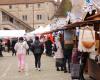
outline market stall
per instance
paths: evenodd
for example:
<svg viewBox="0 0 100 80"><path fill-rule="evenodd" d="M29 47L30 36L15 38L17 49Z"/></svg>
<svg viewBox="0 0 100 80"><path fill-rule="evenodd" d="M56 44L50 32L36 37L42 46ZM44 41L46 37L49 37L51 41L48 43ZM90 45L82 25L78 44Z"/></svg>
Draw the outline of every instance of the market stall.
<svg viewBox="0 0 100 80"><path fill-rule="evenodd" d="M95 52L93 56L91 53L89 60L88 61L88 72L90 77L96 80L100 80L100 75L99 77L100 71L100 62L99 64L100 61L99 60L100 56L99 58L100 52L100 21L98 24L94 24L95 28L94 28L96 32L96 38L95 36L96 40L96 54ZM100 20L100 13L99 13L97 14L96 14L92 16L87 18L87 20ZM96 59L97 55L98 57L98 62Z"/></svg>
<svg viewBox="0 0 100 80"><path fill-rule="evenodd" d="M24 37L25 33L26 35L25 30L0 30L0 37L4 37L2 38L7 37L11 38L16 37Z"/></svg>
<svg viewBox="0 0 100 80"><path fill-rule="evenodd" d="M88 73L90 77L96 80L100 80L100 75L99 77L100 71L100 63L98 63L95 61L95 57L98 55L100 55L100 19L96 18L92 20L92 19L86 21L73 23L74 24L70 24L62 28L65 29L75 29L77 26L81 29L88 25L89 26L93 28L95 32L95 47L93 48L92 46L93 50L92 53L91 50L90 51L91 52L89 58L88 61ZM87 34L84 35L87 36ZM88 48L87 50L89 50Z"/></svg>

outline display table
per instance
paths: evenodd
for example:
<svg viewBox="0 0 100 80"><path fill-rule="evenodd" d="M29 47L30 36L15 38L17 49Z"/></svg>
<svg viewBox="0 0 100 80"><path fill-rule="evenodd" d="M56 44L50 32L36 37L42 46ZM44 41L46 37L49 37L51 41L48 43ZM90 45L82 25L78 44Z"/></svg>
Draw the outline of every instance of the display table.
<svg viewBox="0 0 100 80"><path fill-rule="evenodd" d="M88 73L91 79L92 78L95 80L100 80L100 64L97 64L94 59L90 59L92 58L88 59Z"/></svg>

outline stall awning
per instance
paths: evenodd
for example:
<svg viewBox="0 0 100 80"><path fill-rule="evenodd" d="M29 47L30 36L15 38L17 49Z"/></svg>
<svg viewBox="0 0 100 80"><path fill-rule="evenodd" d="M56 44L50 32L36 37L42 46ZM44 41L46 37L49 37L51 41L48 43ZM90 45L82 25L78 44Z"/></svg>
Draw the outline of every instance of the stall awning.
<svg viewBox="0 0 100 80"><path fill-rule="evenodd" d="M59 30L72 29L73 28L80 27L84 27L84 25L89 25L100 24L100 20L86 20L88 21L77 22L70 24L69 24L58 29L54 30L44 33L45 34L46 34L58 31ZM98 27L100 27L99 25Z"/></svg>
<svg viewBox="0 0 100 80"><path fill-rule="evenodd" d="M25 30L0 30L0 37L23 37L25 34Z"/></svg>
<svg viewBox="0 0 100 80"><path fill-rule="evenodd" d="M87 21L77 22L67 25L60 29L68 29L77 27L81 27L85 25L91 25L96 24L100 24L100 20L89 20Z"/></svg>

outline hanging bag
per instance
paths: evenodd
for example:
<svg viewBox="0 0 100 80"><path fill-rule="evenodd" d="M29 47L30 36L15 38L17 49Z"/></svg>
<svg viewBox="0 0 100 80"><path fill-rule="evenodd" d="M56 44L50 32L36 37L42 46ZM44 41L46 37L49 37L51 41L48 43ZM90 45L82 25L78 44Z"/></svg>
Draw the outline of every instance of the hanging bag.
<svg viewBox="0 0 100 80"><path fill-rule="evenodd" d="M95 39L93 35L93 30L88 27L87 27L83 29L82 40L82 44L85 48L89 49L94 46L92 45L95 45ZM85 33L85 30L89 30L91 33L91 35L93 39L93 41L84 41L84 36L87 36L83 34ZM87 33L87 35L88 35L88 34Z"/></svg>

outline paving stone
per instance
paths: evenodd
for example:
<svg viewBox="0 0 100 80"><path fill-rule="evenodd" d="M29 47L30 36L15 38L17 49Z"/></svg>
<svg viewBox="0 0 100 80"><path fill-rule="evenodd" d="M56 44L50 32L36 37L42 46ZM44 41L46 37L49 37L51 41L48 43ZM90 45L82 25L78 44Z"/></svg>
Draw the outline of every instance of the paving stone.
<svg viewBox="0 0 100 80"><path fill-rule="evenodd" d="M55 65L55 61L53 57L48 57L44 55L42 55L42 62L41 62L42 64L41 71L38 71L34 69L34 55L33 57L32 52L30 55L26 55L26 63L25 72L18 72L17 59L17 57L15 56L11 56L11 53L3 52L4 57L0 57L0 80L71 80L71 75L69 73L65 73L62 71L63 72L59 71L56 71Z"/></svg>

